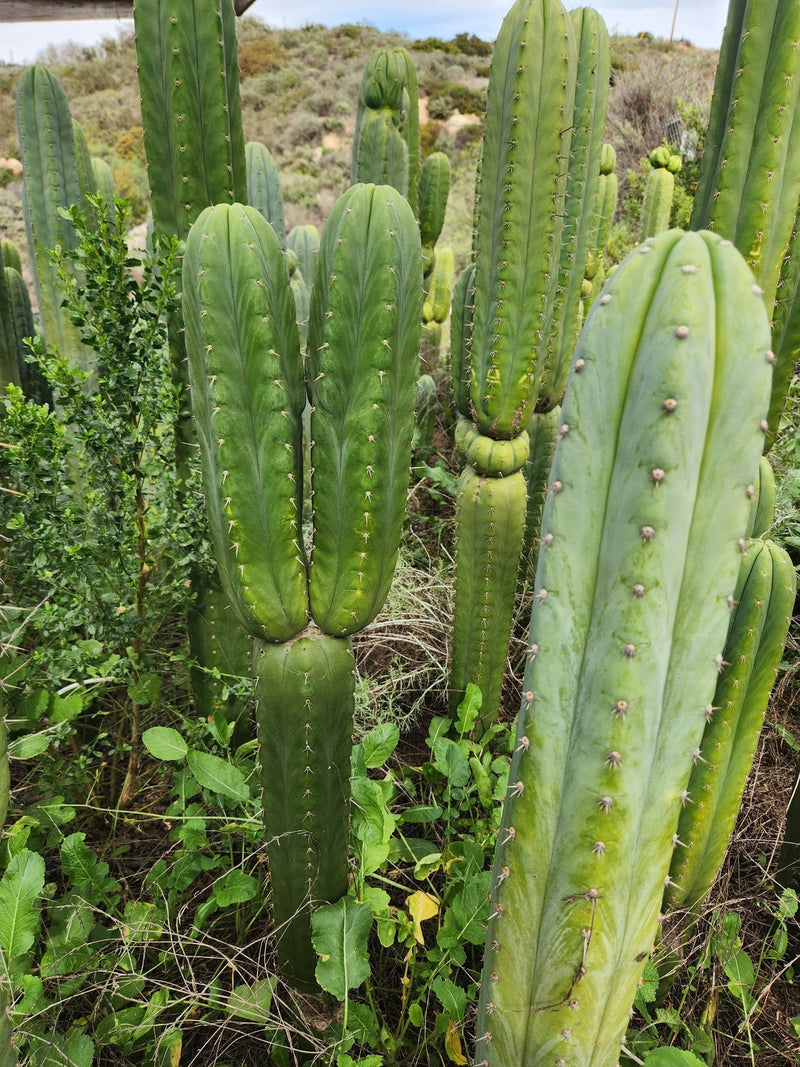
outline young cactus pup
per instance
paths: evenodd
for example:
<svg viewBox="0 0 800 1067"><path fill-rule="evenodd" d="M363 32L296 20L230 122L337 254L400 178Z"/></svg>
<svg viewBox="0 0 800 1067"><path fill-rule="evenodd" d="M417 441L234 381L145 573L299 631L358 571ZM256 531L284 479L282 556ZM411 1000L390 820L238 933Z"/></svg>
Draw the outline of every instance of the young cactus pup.
<svg viewBox="0 0 800 1067"><path fill-rule="evenodd" d="M256 640L254 659L264 812L280 970L296 987L314 992L316 956L312 948L310 910L315 903L337 899L346 891L350 764L354 681L350 634L368 625L382 607L396 564L408 486L421 312L421 253L417 224L404 197L389 187L355 186L338 200L323 231L311 304L306 384L287 263L274 230L255 208L221 205L203 211L187 238L183 275L187 349L208 516L220 574L235 614ZM304 477L303 415L307 392L311 400L312 551L307 560L302 525Z"/></svg>
<svg viewBox="0 0 800 1067"><path fill-rule="evenodd" d="M712 234L669 231L635 250L610 279L587 320L572 363L545 507L523 698L498 844L476 1035L476 1062L496 1067L615 1067L642 969L653 944L681 810L693 799L687 792L692 760L706 725L705 707L713 698L751 506L748 491L758 468L770 391L769 324L751 273L737 249Z"/></svg>

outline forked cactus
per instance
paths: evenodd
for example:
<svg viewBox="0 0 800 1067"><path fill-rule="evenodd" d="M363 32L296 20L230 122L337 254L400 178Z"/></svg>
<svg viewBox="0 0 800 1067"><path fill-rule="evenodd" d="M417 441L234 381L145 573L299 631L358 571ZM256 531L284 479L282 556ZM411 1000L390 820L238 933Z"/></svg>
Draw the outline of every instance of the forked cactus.
<svg viewBox="0 0 800 1067"><path fill-rule="evenodd" d="M586 323L573 360L545 507L523 698L496 856L476 1038L476 1063L498 1067L615 1067L645 960L653 946L681 812L692 801L690 776L716 686L751 509L749 494L763 445L770 391L769 326L758 286L738 250L712 234L668 231L637 249L609 280Z"/></svg>
<svg viewBox="0 0 800 1067"><path fill-rule="evenodd" d="M650 154L649 161L651 168L646 181L640 224L640 240L644 240L668 229L671 215L675 182L674 175L680 171L682 166L680 156L673 155L667 147L661 145Z"/></svg>
<svg viewBox="0 0 800 1067"><path fill-rule="evenodd" d="M204 211L188 236L184 266L184 308L192 394L211 532L223 584L239 620L256 639L255 673L267 845L281 970L296 986L313 992L316 957L311 943L310 906L346 892L349 782L353 704L353 663L349 635L369 624L382 607L394 570L407 497L421 313L421 255L417 224L405 199L389 187L355 186L337 201L323 232L311 306L306 382L287 264L274 231L254 208L221 205ZM307 560L303 532L303 413L307 389L311 404L312 549Z"/></svg>

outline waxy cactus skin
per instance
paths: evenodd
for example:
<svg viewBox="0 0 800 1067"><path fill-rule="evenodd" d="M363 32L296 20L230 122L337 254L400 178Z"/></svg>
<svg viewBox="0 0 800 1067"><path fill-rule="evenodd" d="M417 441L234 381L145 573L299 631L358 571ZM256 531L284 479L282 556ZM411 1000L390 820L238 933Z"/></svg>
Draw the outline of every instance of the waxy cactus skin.
<svg viewBox="0 0 800 1067"><path fill-rule="evenodd" d="M678 842L675 848L664 905L693 907L705 896L721 866L730 841L790 623L796 590L795 570L786 551L771 541L753 541L747 546L733 598L735 602L730 630L723 654L724 665L712 701L707 710L708 723L702 741L692 759L693 766L688 786L689 801L683 808L677 830Z"/></svg>
<svg viewBox="0 0 800 1067"><path fill-rule="evenodd" d="M208 205L247 201L245 146L242 129L238 58L234 12L230 0L224 0L212 7L203 0L136 0L134 11L137 61L146 157L151 188L155 232L177 235L184 240L192 223Z"/></svg>
<svg viewBox="0 0 800 1067"><path fill-rule="evenodd" d="M407 201L397 192L384 186L355 186L338 200L323 231L311 309L307 359L311 407L313 543L310 565L310 603L314 621L327 633L343 636L369 625L383 605L395 567L405 512L408 485L422 305L421 251L417 226Z"/></svg>
<svg viewBox="0 0 800 1067"><path fill-rule="evenodd" d="M183 274L187 353L209 521L223 584L238 617L253 636L264 812L281 974L302 990L314 992L316 958L311 942L310 907L346 892L349 786L354 680L349 634L369 623L381 608L395 567L408 486L421 311L422 265L418 228L406 199L390 187L356 186L343 195L331 211L320 245L312 301L305 377L288 266L274 230L256 209L236 204L207 208L192 228L186 243ZM307 394L311 401L312 554L306 561L301 525L304 478L304 412Z"/></svg>
<svg viewBox="0 0 800 1067"><path fill-rule="evenodd" d="M615 1067L644 962L652 947L692 763L714 692L751 504L747 492L758 467L770 390L769 327L759 292L739 252L713 235L670 231L640 247L619 267L595 304L579 341L565 398L545 509L523 698L496 856L474 1062L506 1067Z"/></svg>
<svg viewBox="0 0 800 1067"><path fill-rule="evenodd" d="M221 205L204 210L191 232L183 263L184 314L192 400L211 533L222 584L240 621L250 633L264 640L285 641L303 629L308 618L307 579L302 543L302 412L306 397L294 304L286 262L273 229L254 208Z"/></svg>
<svg viewBox="0 0 800 1067"><path fill-rule="evenodd" d="M277 168L269 151L264 145L257 142L248 142L245 147L247 186L247 203L251 206L256 207L274 229L282 248L286 248L286 237L283 195Z"/></svg>

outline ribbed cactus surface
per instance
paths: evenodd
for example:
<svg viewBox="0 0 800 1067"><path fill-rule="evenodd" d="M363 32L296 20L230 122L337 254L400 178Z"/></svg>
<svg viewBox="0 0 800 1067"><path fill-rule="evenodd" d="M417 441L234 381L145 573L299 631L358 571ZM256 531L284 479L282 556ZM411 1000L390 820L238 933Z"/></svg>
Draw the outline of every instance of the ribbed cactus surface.
<svg viewBox="0 0 800 1067"><path fill-rule="evenodd" d="M304 628L308 613L307 581L302 539L302 413L305 402L305 388L294 305L286 262L274 230L255 208L221 205L206 209L190 232L183 264L184 312L193 410L200 451L210 528L222 584L241 623L255 636L274 641L287 640Z"/></svg>
<svg viewBox="0 0 800 1067"><path fill-rule="evenodd" d="M387 186L355 186L338 200L323 231L311 308L307 359L311 407L313 543L310 565L310 600L313 619L327 634L350 634L366 626L382 608L394 570L405 513L414 412L422 302L420 241L416 222L406 199Z"/></svg>
<svg viewBox="0 0 800 1067"><path fill-rule="evenodd" d="M155 231L185 238L192 223L207 206L218 203L246 202L247 191L244 135L242 129L235 19L231 0L221 0L213 6L204 0L136 0L134 11L137 62L143 125Z"/></svg>
<svg viewBox="0 0 800 1067"><path fill-rule="evenodd" d="M713 698L751 506L747 491L758 467L770 390L769 325L749 268L733 246L712 235L669 231L633 252L608 283L583 328L568 384L545 508L522 705L498 845L476 1038L476 1062L507 1067L615 1067L642 969L655 935L679 817L686 802L692 755L704 735L706 706Z"/></svg>
<svg viewBox="0 0 800 1067"><path fill-rule="evenodd" d="M245 145L247 185L247 201L250 206L257 208L274 229L282 247L286 246L285 216L283 195L277 167L268 148L259 142L249 142Z"/></svg>

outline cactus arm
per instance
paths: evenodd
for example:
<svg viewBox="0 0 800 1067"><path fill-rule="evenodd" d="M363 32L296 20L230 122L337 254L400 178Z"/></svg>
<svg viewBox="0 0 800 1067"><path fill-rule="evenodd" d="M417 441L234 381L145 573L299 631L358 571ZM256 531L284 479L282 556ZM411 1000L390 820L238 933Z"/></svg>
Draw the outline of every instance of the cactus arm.
<svg viewBox="0 0 800 1067"><path fill-rule="evenodd" d="M773 313L773 348L775 359L772 396L768 418L769 429L765 450L771 449L777 434L788 391L796 370L797 363L800 358L800 218L796 215L786 255L783 260Z"/></svg>
<svg viewBox="0 0 800 1067"><path fill-rule="evenodd" d="M323 232L309 326L308 361L311 402L313 541L309 580L312 616L324 631L340 636L365 627L382 607L393 574L405 510L409 473L421 319L421 255L417 224L406 200L389 186L355 186L337 202Z"/></svg>
<svg viewBox="0 0 800 1067"><path fill-rule="evenodd" d="M20 370L18 358L17 329L10 289L11 268L4 266L3 249L0 248L0 388L4 391L8 383L20 386Z"/></svg>
<svg viewBox="0 0 800 1067"><path fill-rule="evenodd" d="M254 661L264 815L271 880L273 912L281 973L301 990L316 992L314 973L317 960L311 942L310 904L320 901L334 901L346 893L350 761L352 750L354 664L350 640L310 633L282 646L256 642Z"/></svg>
<svg viewBox="0 0 800 1067"><path fill-rule="evenodd" d="M304 281L310 290L313 286L316 274L316 265L319 251L320 241L319 233L315 226L311 225L295 226L289 233L287 239L287 247L297 255L300 270Z"/></svg>
<svg viewBox="0 0 800 1067"><path fill-rule="evenodd" d="M456 279L451 306L450 366L455 407L457 412L464 417L470 417L469 392L469 350L471 341L474 292L475 268L472 263L466 267Z"/></svg>
<svg viewBox="0 0 800 1067"><path fill-rule="evenodd" d="M24 70L17 87L17 123L23 167L23 209L42 329L49 343L87 369L92 361L91 352L81 343L78 331L61 310L62 294L58 285L56 269L50 257L50 251L58 245L66 253L76 249L77 241L72 224L60 215L60 209L81 203L83 196L80 184L73 129L66 97L57 79L45 67L35 66Z"/></svg>
<svg viewBox="0 0 800 1067"><path fill-rule="evenodd" d="M732 833L763 722L769 696L774 683L790 621L796 589L794 568L787 553L771 541L750 543L743 560L734 599L736 603L723 656L726 665L720 677L708 714L709 720L696 756L688 788L692 801L681 812L665 905L691 907L704 897L721 867Z"/></svg>
<svg viewBox="0 0 800 1067"><path fill-rule="evenodd" d="M247 189L247 201L249 205L257 208L275 230L282 248L286 248L286 239L284 201L278 171L270 152L264 145L257 142L248 142L245 147L246 157Z"/></svg>
<svg viewBox="0 0 800 1067"><path fill-rule="evenodd" d="M503 477L492 477L480 474L469 464L461 474L457 496L457 546L453 646L449 700L451 714L455 714L470 682L479 685L483 694L482 713L476 727L481 733L494 721L499 706L510 638L519 553L524 529L526 489L524 477L519 469Z"/></svg>
<svg viewBox="0 0 800 1067"><path fill-rule="evenodd" d="M734 242L751 266L764 294L766 309L772 311L782 260L789 240L800 191L800 6L781 0L747 4L744 12L737 1L722 43L736 55L733 63L728 55L722 58L714 87L710 125L714 131L711 145L704 151L698 189L691 220L692 229L709 228ZM725 131L717 145L720 122L719 110L725 112Z"/></svg>
<svg viewBox="0 0 800 1067"><path fill-rule="evenodd" d="M307 612L306 575L302 544L302 410L305 398L294 305L286 262L273 229L254 208L221 205L204 210L187 239L183 270L185 328L191 391L211 533L222 582L241 622L256 636L275 641L288 639L305 627Z"/></svg>
<svg viewBox="0 0 800 1067"><path fill-rule="evenodd" d="M644 240L668 229L674 194L675 175L665 166L655 165L651 154L652 167L647 179L640 223L640 240Z"/></svg>
<svg viewBox="0 0 800 1067"><path fill-rule="evenodd" d="M758 465L769 393L768 324L751 275L736 250L710 235L669 232L636 251L616 272L593 309L580 339L564 407L545 511L523 703L495 864L495 881L477 1028L477 1061L543 1067L559 1062L614 1067L640 974L654 937L691 755L700 741L728 624L727 598L734 588L750 509L746 490Z"/></svg>
<svg viewBox="0 0 800 1067"><path fill-rule="evenodd" d="M580 330L580 294L588 258L595 203L598 187L610 81L610 49L608 32L602 18L592 8L578 8L569 12L575 27L578 50L574 111L571 133L557 289L546 358L539 387L538 411L546 410L560 403L574 349Z"/></svg>
<svg viewBox="0 0 800 1067"><path fill-rule="evenodd" d="M559 407L540 413L534 413L529 420L527 430L530 443L529 457L523 468L523 475L526 481L527 497L523 546L519 564L518 589L528 591L534 577L539 550L541 521L546 499L550 469L561 422Z"/></svg>
<svg viewBox="0 0 800 1067"><path fill-rule="evenodd" d="M767 456L762 456L757 477L748 491L752 488L752 525L748 534L753 538L764 538L774 521L777 490L774 472Z"/></svg>
<svg viewBox="0 0 800 1067"><path fill-rule="evenodd" d="M434 152L426 158L420 173L418 203L419 223L425 273L427 276L433 267L434 247L441 234L444 223L450 184L450 165L447 156L440 152Z"/></svg>
<svg viewBox="0 0 800 1067"><path fill-rule="evenodd" d="M476 278L471 354L471 401L476 422L483 433L509 438L524 429L536 392L538 351L547 326L556 283L569 146L569 129L574 107L576 46L573 24L559 0L517 0L503 21L492 58L479 183L475 240Z"/></svg>
<svg viewBox="0 0 800 1067"><path fill-rule="evenodd" d="M155 230L185 238L191 224L205 207L217 203L245 202L247 193L245 151L242 123L234 12L230 0L210 6L200 0L137 0L134 7L137 61L146 152Z"/></svg>

